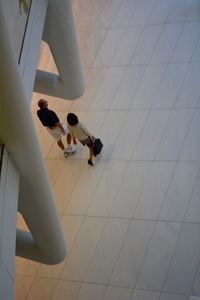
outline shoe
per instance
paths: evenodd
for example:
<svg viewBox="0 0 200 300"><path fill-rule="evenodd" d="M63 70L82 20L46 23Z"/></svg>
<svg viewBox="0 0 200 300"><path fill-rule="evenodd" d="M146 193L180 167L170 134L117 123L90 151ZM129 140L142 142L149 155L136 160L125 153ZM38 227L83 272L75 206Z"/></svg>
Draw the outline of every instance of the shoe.
<svg viewBox="0 0 200 300"><path fill-rule="evenodd" d="M70 146L71 148L73 153L75 153L77 150L76 146L72 145Z"/></svg>
<svg viewBox="0 0 200 300"><path fill-rule="evenodd" d="M67 158L70 154L71 153L65 152L64 153L65 158Z"/></svg>
<svg viewBox="0 0 200 300"><path fill-rule="evenodd" d="M75 153L76 151L76 150L75 146L70 145L70 146L67 147L64 151L64 153Z"/></svg>
<svg viewBox="0 0 200 300"><path fill-rule="evenodd" d="M94 165L91 159L89 159L88 162L89 165L94 166Z"/></svg>

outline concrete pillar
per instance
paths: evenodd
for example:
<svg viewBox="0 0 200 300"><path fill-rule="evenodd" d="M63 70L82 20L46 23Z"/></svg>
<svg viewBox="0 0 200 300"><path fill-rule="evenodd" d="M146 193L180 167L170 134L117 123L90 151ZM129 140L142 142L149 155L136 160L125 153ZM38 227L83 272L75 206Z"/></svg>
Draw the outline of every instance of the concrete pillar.
<svg viewBox="0 0 200 300"><path fill-rule="evenodd" d="M25 92L22 79L10 36L6 26L5 17L2 10L2 4L0 4L0 100L0 139L6 147L13 161L20 176L19 197L19 202L18 209L23 215L31 233L28 232L18 231L17 235L16 250L17 255L44 263L49 264L55 264L60 262L66 257L66 247L58 215L55 206L54 199L41 153L32 118Z"/></svg>
<svg viewBox="0 0 200 300"><path fill-rule="evenodd" d="M59 73L59 76L45 71L37 70L34 89L36 92L66 99L75 99L80 97L84 91L84 87L82 71L80 60L78 44L77 45L76 33L74 24L71 0L49 0L43 35L43 39L49 46Z"/></svg>

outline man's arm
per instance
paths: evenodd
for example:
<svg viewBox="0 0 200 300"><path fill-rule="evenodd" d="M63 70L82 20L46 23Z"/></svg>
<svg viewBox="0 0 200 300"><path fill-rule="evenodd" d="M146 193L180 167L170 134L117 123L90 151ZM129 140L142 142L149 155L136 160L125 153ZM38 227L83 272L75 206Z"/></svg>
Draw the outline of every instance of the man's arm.
<svg viewBox="0 0 200 300"><path fill-rule="evenodd" d="M60 122L56 122L58 123L55 123L55 126L59 128L60 128L64 135L65 133L65 131L62 124Z"/></svg>

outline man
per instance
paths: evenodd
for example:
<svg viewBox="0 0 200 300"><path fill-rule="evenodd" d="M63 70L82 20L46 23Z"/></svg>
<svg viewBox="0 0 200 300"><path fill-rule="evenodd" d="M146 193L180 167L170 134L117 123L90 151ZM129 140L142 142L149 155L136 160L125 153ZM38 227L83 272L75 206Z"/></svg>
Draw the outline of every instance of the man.
<svg viewBox="0 0 200 300"><path fill-rule="evenodd" d="M69 156L69 153L74 153L76 150L75 146L71 146L71 139L72 141L71 135L68 130L66 125L61 124L58 117L54 111L48 109L48 103L45 99L41 99L38 101L38 105L40 109L37 111L37 115L41 122L47 129L50 135L56 140L58 145L63 151L65 156ZM62 141L62 135L67 135L67 142L68 146L66 149ZM74 143L75 145L75 140Z"/></svg>

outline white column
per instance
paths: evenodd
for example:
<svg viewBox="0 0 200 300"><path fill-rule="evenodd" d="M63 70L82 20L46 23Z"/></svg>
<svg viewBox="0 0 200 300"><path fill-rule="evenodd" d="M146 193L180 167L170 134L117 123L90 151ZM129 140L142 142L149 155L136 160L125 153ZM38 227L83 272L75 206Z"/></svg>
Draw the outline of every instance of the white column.
<svg viewBox="0 0 200 300"><path fill-rule="evenodd" d="M57 212L55 206L54 199L41 153L36 134L31 114L23 85L22 77L21 77L14 52L12 42L8 32L1 4L0 5L0 100L0 139L5 145L20 176L19 197L19 202L18 209L23 214L31 233L18 232L17 237L16 251L17 255L49 264L55 264L60 262L66 257L66 247Z"/></svg>
<svg viewBox="0 0 200 300"><path fill-rule="evenodd" d="M74 24L71 0L49 0L43 35L43 39L49 46L59 73L59 76L48 72L37 70L34 90L39 93L46 94L66 99L75 99L80 97L84 91L84 86L81 66L78 46L76 37L76 33Z"/></svg>
<svg viewBox="0 0 200 300"><path fill-rule="evenodd" d="M13 298L14 275L15 257L16 231L16 226L17 206L18 202L19 180L19 175L10 157L7 152L5 146L1 152L1 145L0 147L1 156L2 162L1 160L0 191L0 293L1 299L12 300Z"/></svg>

